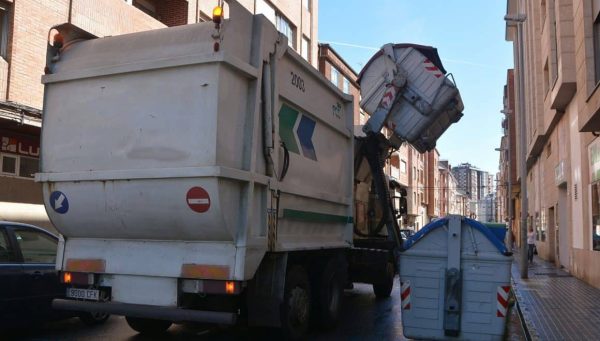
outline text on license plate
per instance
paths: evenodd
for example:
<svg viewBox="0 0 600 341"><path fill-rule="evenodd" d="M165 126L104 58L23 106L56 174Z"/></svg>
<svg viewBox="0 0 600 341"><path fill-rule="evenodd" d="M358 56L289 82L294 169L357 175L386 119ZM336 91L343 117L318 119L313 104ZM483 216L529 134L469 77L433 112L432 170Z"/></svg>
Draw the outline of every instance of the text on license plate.
<svg viewBox="0 0 600 341"><path fill-rule="evenodd" d="M89 289L71 288L67 288L66 296L70 298L72 298L90 300L98 301L99 299L99 290Z"/></svg>

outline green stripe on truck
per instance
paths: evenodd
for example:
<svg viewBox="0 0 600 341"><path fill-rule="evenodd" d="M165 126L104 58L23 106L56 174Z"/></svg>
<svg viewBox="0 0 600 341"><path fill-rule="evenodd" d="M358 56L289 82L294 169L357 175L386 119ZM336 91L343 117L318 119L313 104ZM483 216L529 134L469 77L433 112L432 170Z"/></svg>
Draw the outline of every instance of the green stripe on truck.
<svg viewBox="0 0 600 341"><path fill-rule="evenodd" d="M298 220L311 222L334 223L353 223L353 217L349 216L336 215L314 212L304 211L289 209L283 209L283 218L294 220Z"/></svg>

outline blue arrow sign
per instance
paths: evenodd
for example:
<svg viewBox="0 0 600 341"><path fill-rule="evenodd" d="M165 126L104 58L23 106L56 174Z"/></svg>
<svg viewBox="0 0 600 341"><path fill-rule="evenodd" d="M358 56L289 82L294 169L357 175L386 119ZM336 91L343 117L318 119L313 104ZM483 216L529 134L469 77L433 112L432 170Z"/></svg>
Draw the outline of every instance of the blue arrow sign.
<svg viewBox="0 0 600 341"><path fill-rule="evenodd" d="M51 193L49 200L50 200L50 204L54 211L60 214L64 214L65 213L69 210L69 203L67 198L65 194L59 191L55 191Z"/></svg>
<svg viewBox="0 0 600 341"><path fill-rule="evenodd" d="M302 148L304 156L313 160L317 160L314 146L312 140L313 135L316 123L315 121L304 115L302 115L300 121L298 125L297 132L298 139Z"/></svg>

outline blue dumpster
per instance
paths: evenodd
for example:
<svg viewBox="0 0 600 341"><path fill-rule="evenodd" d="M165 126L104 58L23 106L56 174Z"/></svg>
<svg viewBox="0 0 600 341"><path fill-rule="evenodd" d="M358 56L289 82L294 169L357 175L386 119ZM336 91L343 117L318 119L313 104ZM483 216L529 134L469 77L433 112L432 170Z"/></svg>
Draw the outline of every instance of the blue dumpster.
<svg viewBox="0 0 600 341"><path fill-rule="evenodd" d="M484 223L485 226L490 229L495 236L502 242L506 241L505 240L506 235L507 231L507 227L506 224L500 223Z"/></svg>
<svg viewBox="0 0 600 341"><path fill-rule="evenodd" d="M400 276L403 332L405 337L415 339L452 340L503 340L510 287L510 271L512 255L498 238L480 222L460 216L452 215L429 224L406 241L400 257Z"/></svg>

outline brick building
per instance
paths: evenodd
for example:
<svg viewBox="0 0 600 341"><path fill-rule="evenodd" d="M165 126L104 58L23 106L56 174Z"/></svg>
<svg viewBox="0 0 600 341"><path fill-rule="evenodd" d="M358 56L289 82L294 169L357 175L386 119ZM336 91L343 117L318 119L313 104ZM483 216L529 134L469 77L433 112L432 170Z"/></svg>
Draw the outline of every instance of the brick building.
<svg viewBox="0 0 600 341"><path fill-rule="evenodd" d="M513 233L517 234L519 221L514 219L515 215L516 196L520 190L519 184L517 180L516 165L516 147L515 114L515 95L514 72L513 68L507 71L506 85L504 87L503 104L503 108L502 112L505 116L501 124L503 135L500 143L499 166L500 170L498 178L497 189L497 199L498 221L506 222L513 228ZM514 209L510 217L510 208Z"/></svg>
<svg viewBox="0 0 600 341"><path fill-rule="evenodd" d="M199 22L208 20L217 1L160 0L17 0L0 0L0 220L27 222L52 228L42 203L41 186L33 181L33 173L38 171L39 138L42 121L43 87L40 80L44 70L49 31L52 26L68 22L99 37L123 34ZM273 0L269 2L264 0L241 0L240 3L253 13L262 13L270 19L279 30L289 38L289 44L316 66L317 17L318 0ZM227 5L224 11L227 17Z"/></svg>
<svg viewBox="0 0 600 341"><path fill-rule="evenodd" d="M434 149L426 154L428 159L427 168L428 186L427 190L428 200L427 213L429 220L441 217L442 195L443 189L441 179L439 165L439 153L437 149Z"/></svg>

